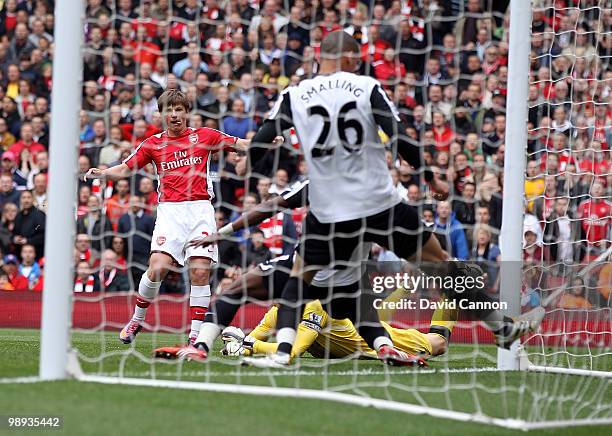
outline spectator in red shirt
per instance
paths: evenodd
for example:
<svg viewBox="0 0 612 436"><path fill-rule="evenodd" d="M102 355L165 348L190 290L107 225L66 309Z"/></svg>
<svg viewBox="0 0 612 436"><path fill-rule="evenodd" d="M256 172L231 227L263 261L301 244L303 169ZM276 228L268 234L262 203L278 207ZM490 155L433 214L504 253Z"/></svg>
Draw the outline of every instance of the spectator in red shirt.
<svg viewBox="0 0 612 436"><path fill-rule="evenodd" d="M450 143L454 140L455 134L453 130L448 126L447 121L443 113L435 111L432 116L433 127L432 128L434 140L434 144L437 151L449 151Z"/></svg>
<svg viewBox="0 0 612 436"><path fill-rule="evenodd" d="M28 279L19 273L18 266L18 260L16 256L12 254L9 254L4 257L3 262L4 260L3 270L7 275L10 283L15 291L27 291L29 288L29 284Z"/></svg>
<svg viewBox="0 0 612 436"><path fill-rule="evenodd" d="M384 52L384 56L382 60L373 62L374 71L376 78L385 84L385 83L390 84L395 83L405 76L406 72L405 66L396 58L394 48L387 48Z"/></svg>
<svg viewBox="0 0 612 436"><path fill-rule="evenodd" d="M124 140L131 141L134 146L138 146L145 139L155 133L156 128L149 129L149 127L144 119L135 120L133 124L129 123L121 124L120 127L122 129Z"/></svg>
<svg viewBox="0 0 612 436"><path fill-rule="evenodd" d="M134 48L135 54L134 58L135 62L142 64L143 63L154 65L158 58L162 53L162 52L159 46L149 40L150 36L147 36L146 28L140 26L137 30L136 40L131 42L132 47Z"/></svg>
<svg viewBox="0 0 612 436"><path fill-rule="evenodd" d="M4 3L4 19L5 33L12 34L17 24L17 0L6 0Z"/></svg>
<svg viewBox="0 0 612 436"><path fill-rule="evenodd" d="M321 36L324 38L330 33L341 29L341 26L337 22L337 15L334 9L329 10L325 11L324 19L320 26L322 30L323 35Z"/></svg>
<svg viewBox="0 0 612 436"><path fill-rule="evenodd" d="M125 243L123 238L119 236L114 236L112 239L111 250L116 254L117 258L116 262L119 270L123 271L127 271L126 250Z"/></svg>
<svg viewBox="0 0 612 436"><path fill-rule="evenodd" d="M157 20L152 17L151 13L152 7L152 0L143 0L141 3L141 7L138 18L135 18L132 22L133 29L138 32L142 27L146 31L146 35L150 38L155 38L157 31Z"/></svg>
<svg viewBox="0 0 612 436"><path fill-rule="evenodd" d="M100 289L96 285L96 281L95 276L91 274L91 266L86 261L82 260L77 263L76 270L74 287L73 292L92 292Z"/></svg>
<svg viewBox="0 0 612 436"><path fill-rule="evenodd" d="M25 123L21 125L20 134L20 140L13 144L9 149L10 153L11 151L17 159L18 164L19 166L20 162L21 154L23 150L28 150L33 157L34 164L36 161L36 157L37 153L41 152L46 151L45 147L41 144L34 141L33 138L33 129L31 123Z"/></svg>
<svg viewBox="0 0 612 436"><path fill-rule="evenodd" d="M75 256L77 256L79 260L88 262L89 265L94 265L99 255L91 249L91 241L89 235L81 233L77 235L75 241L75 250L76 248Z"/></svg>
<svg viewBox="0 0 612 436"><path fill-rule="evenodd" d="M130 188L128 179L117 180L115 184L115 193L111 198L107 200L106 207L106 213L112 225L114 231L118 230L117 229L119 218L123 215L128 212L129 208Z"/></svg>
<svg viewBox="0 0 612 436"><path fill-rule="evenodd" d="M362 46L362 58L363 62L370 63L381 60L383 59L385 50L392 47L388 41L380 38L380 33L377 25L371 25L368 29L368 42Z"/></svg>
<svg viewBox="0 0 612 436"><path fill-rule="evenodd" d="M579 167L580 171L593 174L596 176L604 176L610 172L611 164L611 159L610 152L603 152L601 143L598 141L592 140L590 150L587 151L579 163Z"/></svg>
<svg viewBox="0 0 612 436"><path fill-rule="evenodd" d="M600 180L596 180L592 183L591 190L591 199L583 201L578 207L578 212L579 216L582 220L582 225L589 246L594 245L605 249L605 241L609 239L609 235L612 224L612 204L605 199L604 183Z"/></svg>
<svg viewBox="0 0 612 436"><path fill-rule="evenodd" d="M78 195L77 218L86 215L88 212L88 206L87 208L88 199L91 194L91 188L87 185L81 185L79 188Z"/></svg>

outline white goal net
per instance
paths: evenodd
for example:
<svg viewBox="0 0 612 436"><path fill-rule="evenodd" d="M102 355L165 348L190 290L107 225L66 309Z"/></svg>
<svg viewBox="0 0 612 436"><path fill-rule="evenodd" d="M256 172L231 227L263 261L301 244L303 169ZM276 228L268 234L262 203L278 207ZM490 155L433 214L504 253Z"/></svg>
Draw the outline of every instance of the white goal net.
<svg viewBox="0 0 612 436"><path fill-rule="evenodd" d="M533 15L522 31L531 35L528 70L522 71L529 100L513 103L526 109L527 144L508 144L507 107L513 96L509 82L509 58L529 55L511 53L510 1L326 0L275 0L139 1L87 1L84 31L79 177L73 288L70 371L81 380L323 399L522 429L612 423L612 157L612 5L606 0L517 1ZM519 346L499 355L491 325L473 310L441 309L422 303L454 300L439 286L385 285L379 315L396 348L426 358L428 368L398 368L382 364L350 321L329 316L327 301L307 305L300 326L293 365L286 369L261 369L243 365L245 358L275 351L277 310L269 296L279 296L288 279L296 243L302 248L307 202L280 206L257 222L247 222L244 213L270 212L260 205L301 186L309 176L298 127L285 128L283 145L267 146L257 162L249 162L247 153L224 150L208 154L205 174L180 170L202 162L179 151L158 166L141 159L127 179L82 180L89 167L108 168L141 155L140 142L155 134L157 151L172 145L163 132L166 114L158 112L158 102L164 90L181 89L189 100L188 128L210 128L247 140L261 128L284 89L316 76L321 66L321 40L336 29L351 34L360 47L359 75L378 79L385 97L396 105L403 130L391 137L382 130L375 135L386 148L387 169L396 191L422 220L416 239L431 231L451 257L480 265L486 276L480 298L499 303L503 315L519 316L504 310L504 300L520 301L522 314L541 307L546 312L537 332L523 335ZM196 336L209 303L205 278L183 264L194 250L183 245L174 251L173 231L189 239L209 236L234 224L213 246L219 255L208 280L213 300L226 302L228 289L244 303L231 322L231 330L216 341L203 362L164 358ZM339 136L343 150L357 154L365 134L352 106L330 115L321 107L310 108L308 134ZM348 263L349 268L365 266L369 280L438 269L419 247L415 259L402 259L375 243L364 256ZM503 238L522 236L505 234L502 209L524 209L522 261L502 262ZM142 300L142 275L146 274L150 250L171 255L173 260L156 296ZM165 207L174 194L198 200L204 182L214 208L187 232L180 230L200 206L174 213ZM524 200L520 205L503 202L510 174L503 169L511 155L526 158ZM6 301L20 314L3 327L39 327L29 305L13 295ZM118 336L138 306L147 311L134 342L122 344ZM423 168L413 169L398 149L398 138L418 147ZM430 171L450 188L449 198L440 201L428 184ZM503 268L521 272L520 284L510 291L501 278ZM346 268L321 281L347 291ZM170 182L160 201L158 175L183 176ZM334 151L316 146L312 158L326 159ZM330 193L336 192L333 173L328 181ZM516 370L501 370L503 360Z"/></svg>

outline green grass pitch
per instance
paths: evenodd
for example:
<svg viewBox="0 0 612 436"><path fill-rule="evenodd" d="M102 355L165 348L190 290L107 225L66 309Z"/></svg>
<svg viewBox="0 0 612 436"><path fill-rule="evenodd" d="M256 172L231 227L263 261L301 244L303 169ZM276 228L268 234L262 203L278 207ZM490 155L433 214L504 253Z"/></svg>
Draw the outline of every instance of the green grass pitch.
<svg viewBox="0 0 612 436"><path fill-rule="evenodd" d="M609 416L612 402L612 386L609 379L605 380L573 376L516 372L466 371L466 368L484 369L495 366L495 347L454 345L447 356L431 361L429 370L386 368L377 361L338 361L326 366L318 359L304 358L295 372L270 371L241 367L236 359L223 358L217 352L207 364L152 361L149 354L154 347L174 344L183 340L183 335L159 334L140 334L135 347L123 346L114 332L73 334L72 343L79 351L81 365L85 373L162 379L324 389L472 413L479 411L490 416L532 419L536 412L549 419L587 416L593 410L580 404L608 404L601 416ZM492 426L466 423L325 401L265 396L255 396L160 388L62 381L39 383L0 383L0 414L41 415L58 414L64 416L64 429L54 433L72 435L148 434L273 435L374 435L462 435L466 434L501 435L522 433ZM38 373L39 331L0 329L0 378L34 376ZM528 434L567 435L571 436L610 434L604 425L532 431ZM602 369L612 369L612 359L605 354L596 365Z"/></svg>

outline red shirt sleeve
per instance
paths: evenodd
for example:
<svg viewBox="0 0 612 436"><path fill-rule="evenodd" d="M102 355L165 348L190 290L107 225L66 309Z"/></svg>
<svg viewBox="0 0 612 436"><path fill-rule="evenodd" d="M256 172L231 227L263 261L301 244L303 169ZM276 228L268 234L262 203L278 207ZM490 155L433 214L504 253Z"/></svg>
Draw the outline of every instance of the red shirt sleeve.
<svg viewBox="0 0 612 436"><path fill-rule="evenodd" d="M217 152L221 150L235 151L234 145L237 143L238 138L224 133L220 131L214 129L208 128L202 128L203 137L202 138L207 145L211 146L211 152Z"/></svg>
<svg viewBox="0 0 612 436"><path fill-rule="evenodd" d="M147 145L147 140L144 140L135 150L134 152L123 161L131 170L143 168L152 161L149 149Z"/></svg>

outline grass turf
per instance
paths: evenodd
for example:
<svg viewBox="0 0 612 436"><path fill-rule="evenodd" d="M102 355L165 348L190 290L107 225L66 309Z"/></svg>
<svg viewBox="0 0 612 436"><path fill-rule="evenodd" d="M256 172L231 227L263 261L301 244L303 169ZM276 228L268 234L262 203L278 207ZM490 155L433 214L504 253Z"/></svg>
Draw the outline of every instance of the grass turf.
<svg viewBox="0 0 612 436"><path fill-rule="evenodd" d="M430 362L435 372L386 368L376 361L339 361L324 367L321 360L305 358L296 372L266 371L240 367L237 360L217 356L206 364L150 361L149 356L153 347L173 344L182 340L182 336L165 334L140 334L135 347L126 347L117 342L116 333L74 333L72 343L79 351L82 369L87 373L165 379L325 389L473 413L480 412L491 416L535 419L534 413L541 413L541 418L554 419L589 416L595 407L608 405L598 416L610 416L612 397L610 381L580 377L516 372L452 372L468 368L487 368L495 365L495 348L453 345L448 357ZM224 434L370 434L374 432L385 434L512 434L516 432L490 426L471 424L316 400L308 400L128 386L116 386L64 381L32 384L1 384L0 414L60 414L64 416L64 434L124 434L133 432L159 434L169 432ZM0 377L35 376L38 370L39 332L30 330L0 330L0 342L3 352L0 358ZM594 426L532 432L538 434L603 435L607 428ZM606 354L596 365L603 370L612 368L612 362Z"/></svg>

